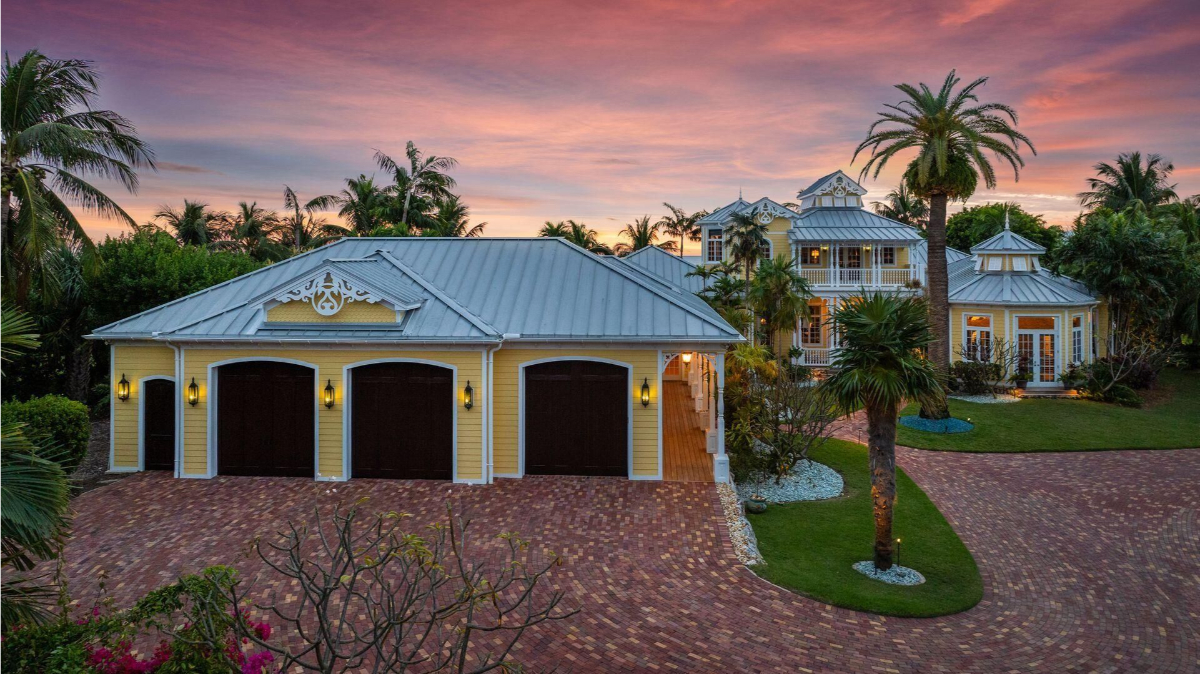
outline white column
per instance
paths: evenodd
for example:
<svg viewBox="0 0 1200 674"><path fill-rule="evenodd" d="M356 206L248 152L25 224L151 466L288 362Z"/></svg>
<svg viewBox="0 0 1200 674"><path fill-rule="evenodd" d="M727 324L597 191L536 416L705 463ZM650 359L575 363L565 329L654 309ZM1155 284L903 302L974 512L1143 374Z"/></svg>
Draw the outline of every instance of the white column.
<svg viewBox="0 0 1200 674"><path fill-rule="evenodd" d="M725 449L725 434L724 401L723 397L724 389L725 355L722 351L716 358L717 396L716 404L717 412L716 429L717 433L716 442L717 451L714 457L714 481L718 483L730 481L729 462Z"/></svg>
<svg viewBox="0 0 1200 674"><path fill-rule="evenodd" d="M830 248L832 269L832 275L831 284L836 286L840 285L840 274L839 261L840 245L836 244L831 244Z"/></svg>

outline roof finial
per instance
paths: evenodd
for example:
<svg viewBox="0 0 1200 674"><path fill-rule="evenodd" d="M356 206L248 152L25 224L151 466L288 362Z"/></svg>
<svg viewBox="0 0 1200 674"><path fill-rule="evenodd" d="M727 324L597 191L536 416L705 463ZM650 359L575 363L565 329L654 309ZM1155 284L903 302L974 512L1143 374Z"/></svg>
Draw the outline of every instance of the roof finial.
<svg viewBox="0 0 1200 674"><path fill-rule="evenodd" d="M743 198L742 188L743 187L739 186L739 200L742 200Z"/></svg>
<svg viewBox="0 0 1200 674"><path fill-rule="evenodd" d="M1010 227L1009 217L1010 209L1006 208L1005 215L1004 230L1009 231Z"/></svg>

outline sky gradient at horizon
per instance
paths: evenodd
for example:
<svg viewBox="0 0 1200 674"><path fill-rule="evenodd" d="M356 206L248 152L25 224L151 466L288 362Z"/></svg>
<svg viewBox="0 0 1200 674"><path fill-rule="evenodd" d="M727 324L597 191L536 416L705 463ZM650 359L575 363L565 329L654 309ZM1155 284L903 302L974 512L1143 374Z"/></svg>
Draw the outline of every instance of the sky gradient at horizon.
<svg viewBox="0 0 1200 674"><path fill-rule="evenodd" d="M1010 170L1001 171L997 190L980 190L969 204L1012 199L1055 224L1069 225L1094 164L1124 151L1159 152L1173 162L1180 195L1200 193L1200 6L1192 0L892 2L610 2L361 2L348 9L329 2L81 2L53 0L6 6L0 41L11 59L34 47L54 58L89 58L103 74L101 105L129 117L158 155L159 172L144 172L138 195L107 189L137 221L147 221L160 205L179 206L185 197L231 211L241 199L280 209L284 183L305 198L340 191L346 177L377 173L371 157L376 147L398 158L410 138L426 152L458 158L458 190L492 236L534 235L543 221L573 218L596 228L612 243L620 226L641 215L662 216L664 200L691 211L721 207L739 195L788 201L813 180L839 167L856 176L864 160L850 164L852 153L883 104L900 101L899 82L939 84L952 67L966 79L988 75L981 99L1012 104L1020 114L1020 126L1038 148L1016 183ZM904 164L898 161L866 186L875 200L893 187ZM85 216L85 226L96 238L127 229L118 223Z"/></svg>

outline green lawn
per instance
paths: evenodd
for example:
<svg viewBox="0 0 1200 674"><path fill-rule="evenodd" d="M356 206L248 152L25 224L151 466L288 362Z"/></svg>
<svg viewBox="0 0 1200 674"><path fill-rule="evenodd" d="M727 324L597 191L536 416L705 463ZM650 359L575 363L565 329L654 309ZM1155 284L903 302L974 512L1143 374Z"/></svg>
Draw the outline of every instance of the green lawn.
<svg viewBox="0 0 1200 674"><path fill-rule="evenodd" d="M1168 370L1161 375L1157 389L1145 393L1148 403L1141 408L1127 408L1109 404L1078 400L1026 400L1013 404L981 404L950 400L950 411L954 417L971 420L976 429L965 433L945 435L925 432L899 426L897 443L917 448L973 452L1022 452L1118 449L1162 449L1200 447L1200 373ZM917 414L918 406L908 406L902 415Z"/></svg>
<svg viewBox="0 0 1200 674"><path fill-rule="evenodd" d="M892 616L929 617L956 613L972 607L982 598L982 581L973 557L928 497L903 471L898 470L898 496L895 517L895 536L902 538L901 563L924 574L928 582L914 587L891 586L868 578L850 567L855 562L872 559L873 526L866 447L833 439L809 454L812 459L836 469L846 479L845 495L832 500L769 506L766 513L748 515L767 565L750 567L763 578L801 594L838 606Z"/></svg>

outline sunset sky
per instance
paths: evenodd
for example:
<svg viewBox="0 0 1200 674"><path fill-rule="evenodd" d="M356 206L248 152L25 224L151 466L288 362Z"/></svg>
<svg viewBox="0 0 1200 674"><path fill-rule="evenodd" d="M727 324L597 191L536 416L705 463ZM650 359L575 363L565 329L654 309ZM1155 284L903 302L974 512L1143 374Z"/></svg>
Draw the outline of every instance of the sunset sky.
<svg viewBox="0 0 1200 674"><path fill-rule="evenodd" d="M951 67L967 78L990 76L981 97L1014 105L1021 115L1019 128L1036 143L1018 183L1007 170L996 190L977 193L969 203L1012 199L1056 224L1069 224L1093 164L1129 150L1161 153L1174 162L1180 195L1200 193L1200 5L1196 0L889 2L487 2L257 2L29 1L5 5L0 37L10 59L33 47L54 58L89 58L103 74L101 105L129 117L157 154L160 171L144 174L138 195L109 192L141 223L160 205L195 199L226 210L244 199L279 209L285 182L304 198L339 191L346 177L374 173L374 148L399 157L409 139L428 152L456 157L459 191L492 236L533 235L544 220L581 219L613 240L621 225L643 214L662 215L665 200L689 210L715 209L743 193L785 201L814 179L839 167L856 176L863 160L850 164L853 150L884 103L900 101L899 82L939 84ZM866 186L877 199L895 184L902 162ZM88 229L97 238L126 228L88 216Z"/></svg>

